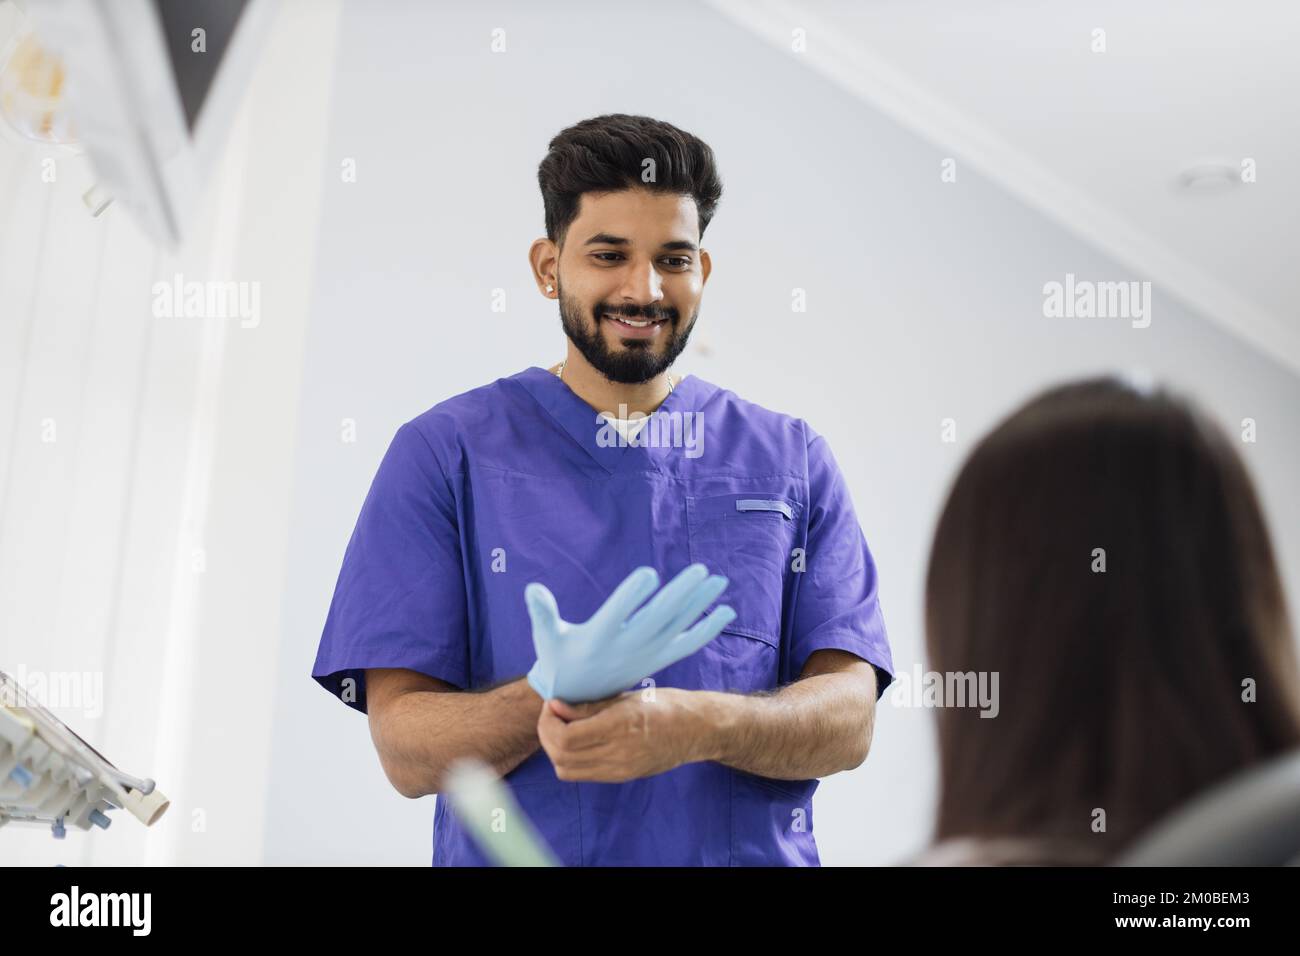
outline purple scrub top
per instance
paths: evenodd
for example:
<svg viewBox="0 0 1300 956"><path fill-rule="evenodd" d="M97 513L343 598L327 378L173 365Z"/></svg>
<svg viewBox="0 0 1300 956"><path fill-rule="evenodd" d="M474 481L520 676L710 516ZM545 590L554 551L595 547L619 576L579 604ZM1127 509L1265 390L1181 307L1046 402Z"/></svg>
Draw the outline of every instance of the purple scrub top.
<svg viewBox="0 0 1300 956"><path fill-rule="evenodd" d="M685 376L629 445L562 381L545 369L535 367L443 401L399 428L381 462L348 544L311 675L328 691L365 713L364 668L408 668L468 690L522 677L536 660L523 587L536 580L550 588L566 621L585 621L637 565L654 566L664 584L693 561L731 582L718 600L736 610L733 622L703 649L652 676L657 686L744 693L776 689L798 678L809 655L822 647L846 650L875 665L879 696L893 679L893 664L879 601L876 566L854 512L847 486L826 441L801 419L770 411L693 375ZM504 777L520 805L564 865L819 865L811 807L818 780L770 780L708 760L621 784L559 781L543 748ZM445 799L439 797L434 814L433 865L482 865L488 862Z"/></svg>

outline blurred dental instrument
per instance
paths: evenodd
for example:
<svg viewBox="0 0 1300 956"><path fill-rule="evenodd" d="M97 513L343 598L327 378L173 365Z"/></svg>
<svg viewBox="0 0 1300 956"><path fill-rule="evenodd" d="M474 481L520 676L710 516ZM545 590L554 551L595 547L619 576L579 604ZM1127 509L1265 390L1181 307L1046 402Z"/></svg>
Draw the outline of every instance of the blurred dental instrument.
<svg viewBox="0 0 1300 956"><path fill-rule="evenodd" d="M497 866L522 867L555 866L559 864L507 787L491 768L480 761L466 758L455 762L448 768L444 792L460 820L469 830L482 851Z"/></svg>

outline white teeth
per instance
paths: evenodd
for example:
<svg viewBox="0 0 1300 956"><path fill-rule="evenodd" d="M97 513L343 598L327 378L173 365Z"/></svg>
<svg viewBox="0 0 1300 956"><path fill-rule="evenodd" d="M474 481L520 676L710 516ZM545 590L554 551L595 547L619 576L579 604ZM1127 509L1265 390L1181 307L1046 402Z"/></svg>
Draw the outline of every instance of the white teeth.
<svg viewBox="0 0 1300 956"><path fill-rule="evenodd" d="M616 317L605 314L607 318L615 319L632 327L641 328L647 327L657 323L649 320L635 320L623 317Z"/></svg>

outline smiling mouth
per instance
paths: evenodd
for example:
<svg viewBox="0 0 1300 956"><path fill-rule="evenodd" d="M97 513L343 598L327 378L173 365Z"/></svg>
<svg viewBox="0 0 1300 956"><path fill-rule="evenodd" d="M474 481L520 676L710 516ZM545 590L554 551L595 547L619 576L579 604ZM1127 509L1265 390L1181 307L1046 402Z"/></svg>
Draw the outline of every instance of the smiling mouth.
<svg viewBox="0 0 1300 956"><path fill-rule="evenodd" d="M668 321L667 319L657 319L653 320L639 319L617 316L607 313L603 313L602 317L610 321L626 326L630 328L641 329L649 328L656 325L660 325Z"/></svg>

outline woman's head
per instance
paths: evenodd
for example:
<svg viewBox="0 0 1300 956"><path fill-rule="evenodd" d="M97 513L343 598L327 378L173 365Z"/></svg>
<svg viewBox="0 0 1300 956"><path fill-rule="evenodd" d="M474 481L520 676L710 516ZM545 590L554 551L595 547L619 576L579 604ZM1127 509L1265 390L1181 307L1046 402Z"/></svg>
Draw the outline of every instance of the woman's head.
<svg viewBox="0 0 1300 956"><path fill-rule="evenodd" d="M998 672L998 716L985 718L976 707L938 710L941 790L936 837L1024 835L1093 841L1106 857L1180 803L1237 769L1300 744L1300 682L1281 584L1267 530L1249 478L1227 437L1200 412L1169 392L1139 389L1111 378L1054 387L1026 404L981 441L957 477L936 530L927 581L926 626L931 665L940 672Z"/></svg>

